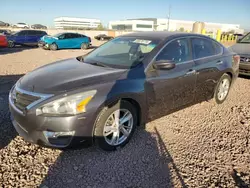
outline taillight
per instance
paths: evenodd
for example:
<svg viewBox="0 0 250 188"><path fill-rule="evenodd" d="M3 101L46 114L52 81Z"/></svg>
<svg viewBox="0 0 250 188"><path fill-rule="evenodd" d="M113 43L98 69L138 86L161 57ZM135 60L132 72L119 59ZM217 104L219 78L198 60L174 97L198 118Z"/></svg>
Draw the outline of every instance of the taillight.
<svg viewBox="0 0 250 188"><path fill-rule="evenodd" d="M240 56L238 55L234 55L233 57L233 61L235 65L239 65L240 61Z"/></svg>
<svg viewBox="0 0 250 188"><path fill-rule="evenodd" d="M88 39L89 37L89 42L91 42L91 38L89 36Z"/></svg>

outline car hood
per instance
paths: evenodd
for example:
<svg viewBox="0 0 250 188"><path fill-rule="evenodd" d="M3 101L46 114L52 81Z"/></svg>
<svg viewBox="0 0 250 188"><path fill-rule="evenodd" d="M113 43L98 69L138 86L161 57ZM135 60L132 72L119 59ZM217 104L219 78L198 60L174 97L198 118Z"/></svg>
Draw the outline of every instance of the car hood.
<svg viewBox="0 0 250 188"><path fill-rule="evenodd" d="M53 94L65 92L71 90L78 89L76 88L91 86L97 84L104 83L118 79L126 70L122 69L116 69L104 67L97 66L78 61L76 58L69 59L60 61L50 64L46 65L35 70L29 73L24 76L18 81L17 86L22 89L28 91L47 94Z"/></svg>
<svg viewBox="0 0 250 188"><path fill-rule="evenodd" d="M236 53L240 55L243 54L250 54L250 43L237 43L229 48L231 49L231 50Z"/></svg>
<svg viewBox="0 0 250 188"><path fill-rule="evenodd" d="M47 41L54 41L59 39L57 38L52 36L46 35L42 37L41 40L46 42Z"/></svg>

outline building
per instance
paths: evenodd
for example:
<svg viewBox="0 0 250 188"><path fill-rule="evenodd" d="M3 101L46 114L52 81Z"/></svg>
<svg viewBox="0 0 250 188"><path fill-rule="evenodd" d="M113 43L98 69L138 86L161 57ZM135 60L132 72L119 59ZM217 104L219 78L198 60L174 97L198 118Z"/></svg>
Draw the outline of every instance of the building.
<svg viewBox="0 0 250 188"><path fill-rule="evenodd" d="M117 23L121 24L126 22L127 23L133 23L134 20L138 26L142 24L146 21L150 21L150 25L153 21L153 29L149 29L149 27L147 31L151 30L162 31L166 30L173 31L192 31L193 27L193 24L197 21L190 21L178 20L163 18L139 18L135 19L130 19L123 21L117 21ZM244 29L240 29L240 25L238 24L232 24L216 23L204 22L205 24L205 28L207 32L211 32L215 33L219 28L222 32L226 32L233 31L236 33L244 33ZM112 26L113 22L110 22L111 27L109 28L112 29L118 30L116 27L112 28ZM138 29L139 28L133 27L132 30L137 31Z"/></svg>
<svg viewBox="0 0 250 188"><path fill-rule="evenodd" d="M143 20L123 20L119 21L110 21L109 24L109 29L116 30L136 31L153 31L154 22L153 21Z"/></svg>
<svg viewBox="0 0 250 188"><path fill-rule="evenodd" d="M101 21L97 19L78 18L69 17L59 17L54 19L55 28L60 29L93 29L97 28L101 23Z"/></svg>

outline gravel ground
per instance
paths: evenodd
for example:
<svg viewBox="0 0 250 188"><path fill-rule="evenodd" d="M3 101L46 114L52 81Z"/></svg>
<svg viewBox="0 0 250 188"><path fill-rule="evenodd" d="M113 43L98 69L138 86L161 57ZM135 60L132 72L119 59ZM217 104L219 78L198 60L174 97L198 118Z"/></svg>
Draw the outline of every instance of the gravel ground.
<svg viewBox="0 0 250 188"><path fill-rule="evenodd" d="M221 105L216 105L214 101L204 102L151 122L147 124L145 129L139 128L130 143L125 147L115 152L104 152L94 146L77 150L62 151L54 149L43 148L26 142L17 135L10 122L8 108L8 92L11 87L20 76L40 66L57 60L77 56L86 52L79 50L71 50L47 51L40 49L18 48L10 50L0 49L0 178L0 187L41 187L45 188L52 187L94 187L98 188L105 187L128 187L132 188L141 187L250 187L250 145L249 141L250 133L250 80L246 78L239 78L234 85L226 102Z"/></svg>

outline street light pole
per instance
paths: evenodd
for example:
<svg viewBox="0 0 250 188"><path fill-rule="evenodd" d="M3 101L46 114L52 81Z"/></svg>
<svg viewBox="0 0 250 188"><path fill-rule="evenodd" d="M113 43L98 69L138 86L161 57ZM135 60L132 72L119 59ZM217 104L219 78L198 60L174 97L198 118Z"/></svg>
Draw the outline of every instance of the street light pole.
<svg viewBox="0 0 250 188"><path fill-rule="evenodd" d="M169 9L167 18L168 20L167 27L167 31L169 31L169 25L170 17L171 9L171 5L169 5Z"/></svg>

